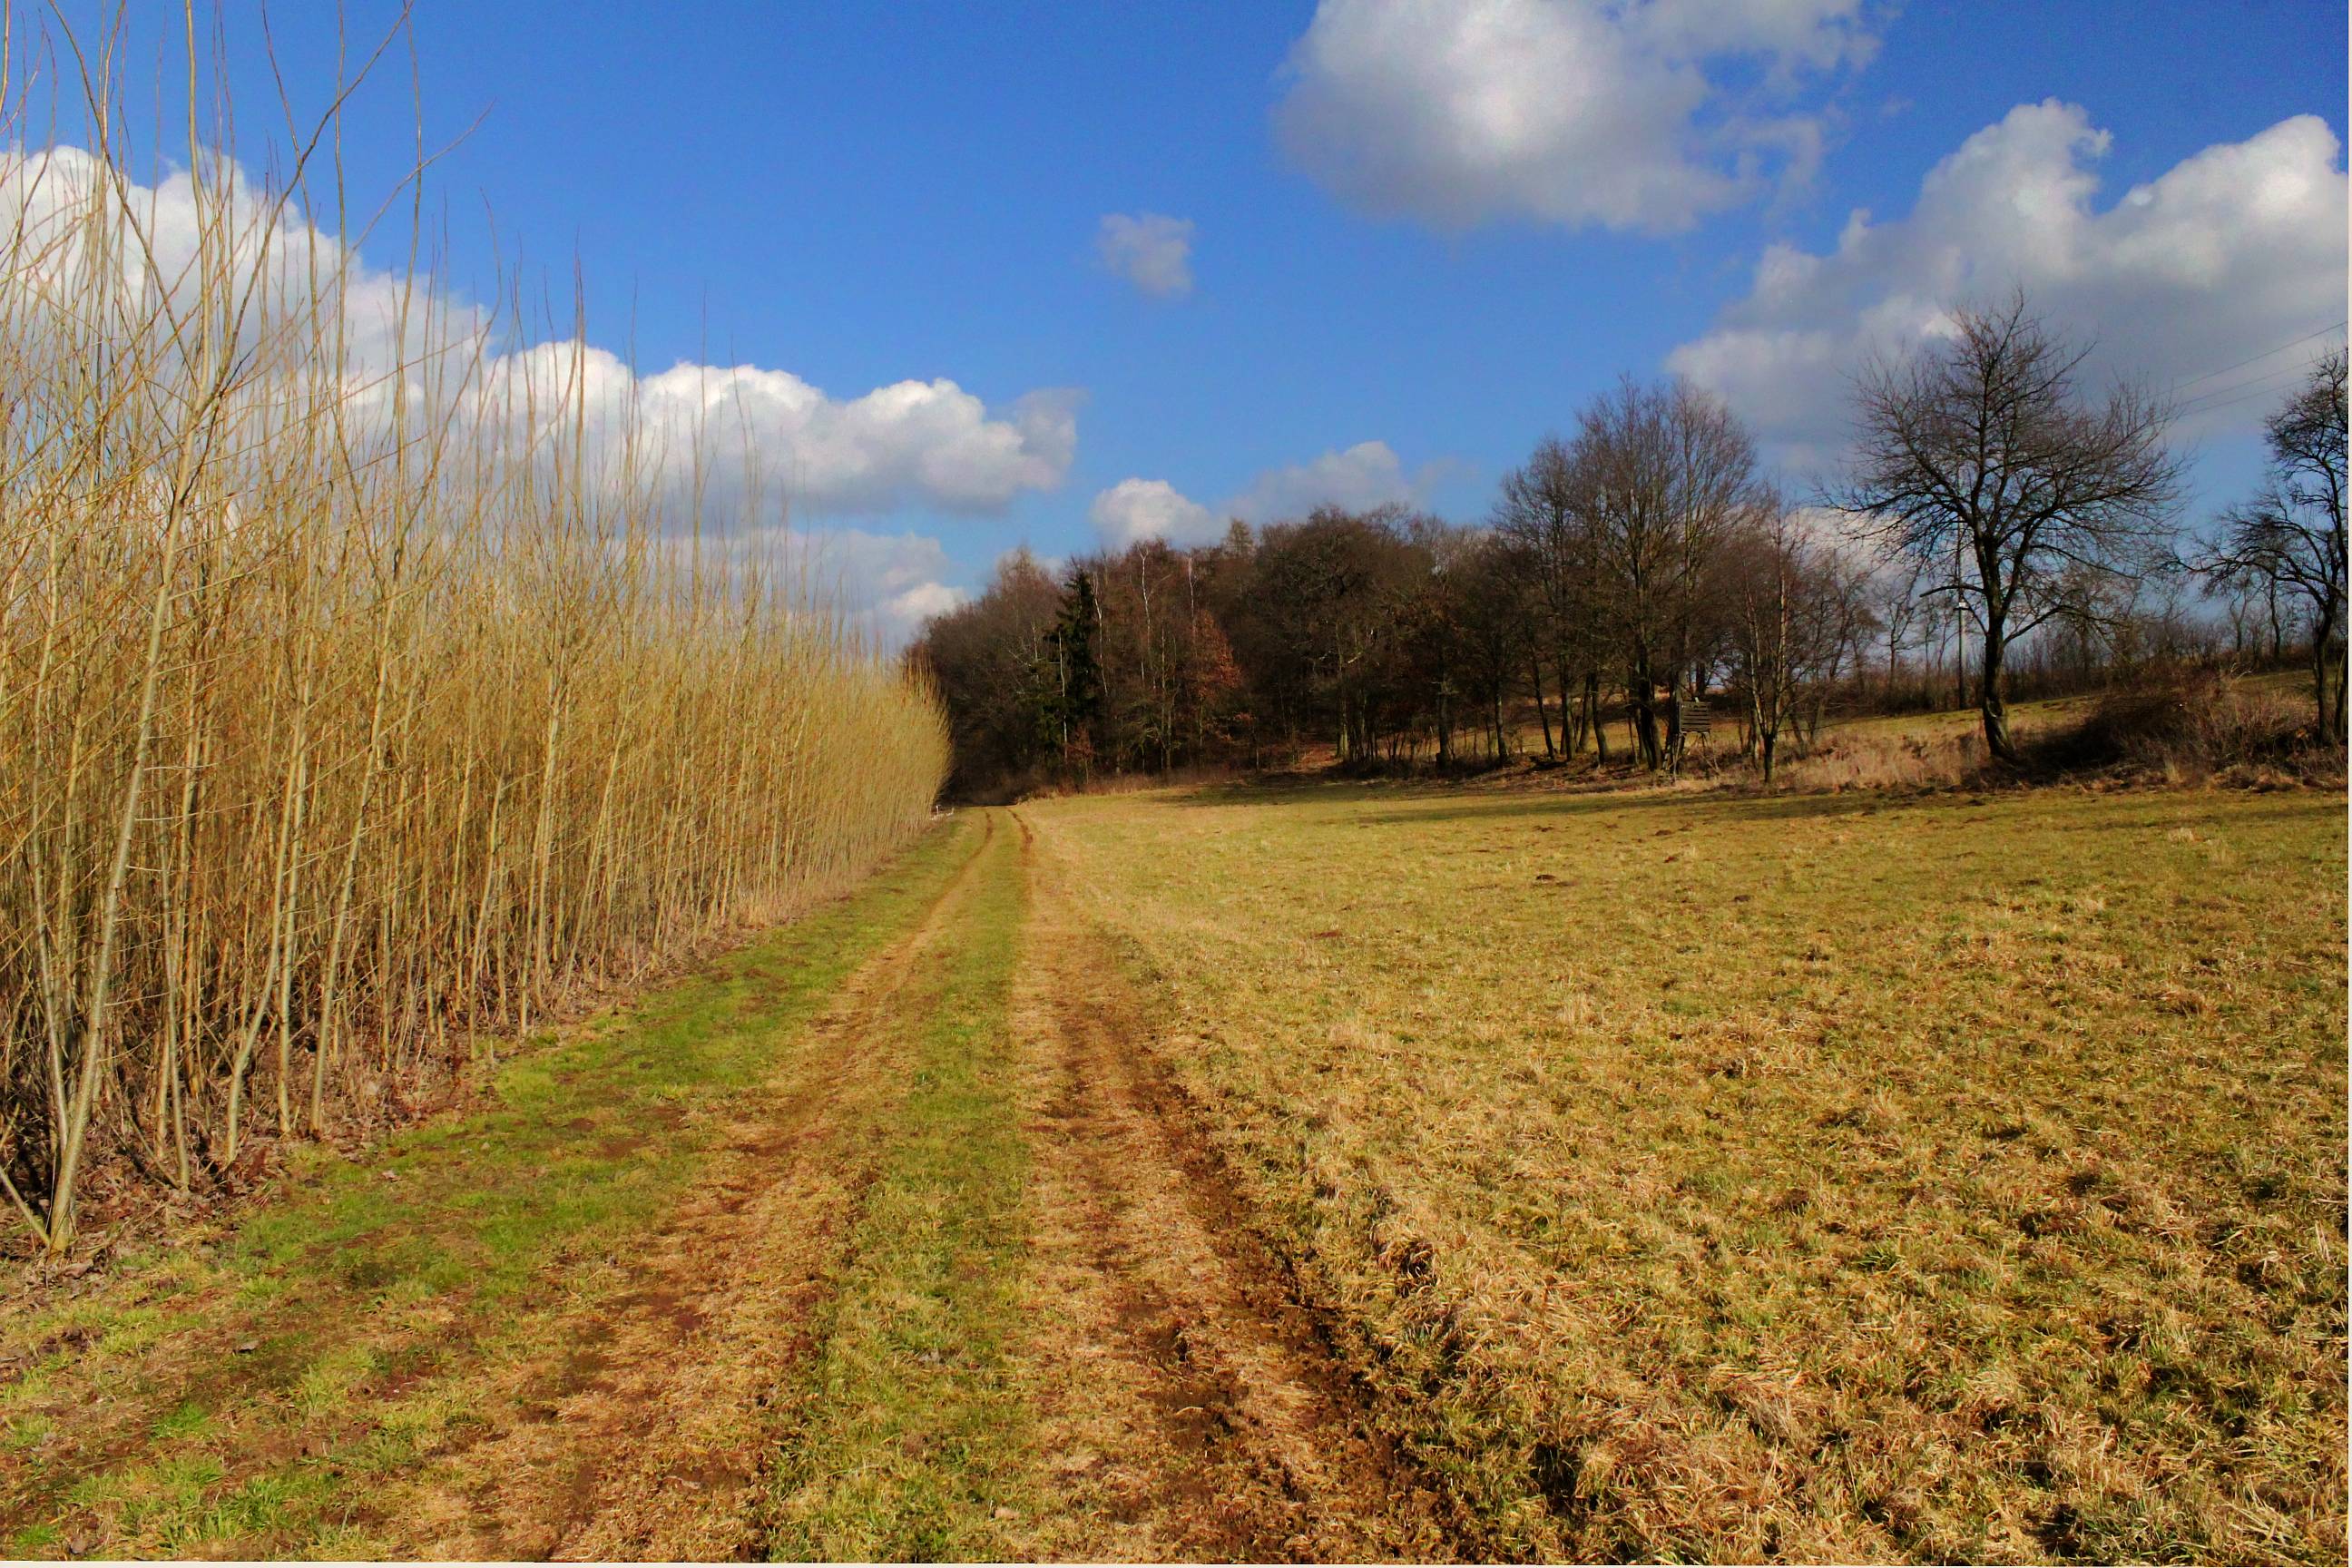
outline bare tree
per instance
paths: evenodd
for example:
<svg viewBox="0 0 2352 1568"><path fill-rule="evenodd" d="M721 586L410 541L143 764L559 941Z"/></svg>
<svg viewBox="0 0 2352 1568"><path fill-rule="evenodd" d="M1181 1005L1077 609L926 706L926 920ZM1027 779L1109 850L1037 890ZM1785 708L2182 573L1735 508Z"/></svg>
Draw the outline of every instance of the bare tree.
<svg viewBox="0 0 2352 1568"><path fill-rule="evenodd" d="M1595 737L1601 762L1607 762L1607 742L1599 721L1599 686L1607 634L1591 519L1578 508L1578 483L1570 448L1553 437L1540 442L1526 465L1505 476L1492 523L1519 563L1538 614L1535 636L1527 647L1528 670L1550 753L1550 720L1543 703L1544 660L1550 660L1560 705L1560 750L1573 756L1588 731Z"/></svg>
<svg viewBox="0 0 2352 1568"><path fill-rule="evenodd" d="M1858 668L1864 642L1877 627L1868 599L1874 577L1866 563L1853 560L1807 529L1802 515L1769 489L1761 492L1723 548L1720 569L1732 685L1745 700L1744 726L1767 783L1772 778L1780 741L1794 729L1810 743L1817 738L1823 707L1851 657Z"/></svg>
<svg viewBox="0 0 2352 1568"><path fill-rule="evenodd" d="M1517 550L1501 536L1488 532L1475 534L1457 569L1462 583L1457 624L1470 695L1483 705L1495 762L1507 762L1514 751L1504 709L1538 636L1538 611Z"/></svg>
<svg viewBox="0 0 2352 1568"><path fill-rule="evenodd" d="M1999 759L2019 759L2009 726L2002 677L2012 643L2056 616L2091 612L2078 590L2086 582L2142 572L2167 534L2179 488L2179 465L2164 442L2169 410L2141 387L2119 384L2095 405L2079 395L2076 378L2086 352L2045 329L2021 291L2000 309L1954 310L1950 336L1899 363L1873 364L1859 378L1856 450L1847 472L1828 498L1865 536L1926 564L1958 561L1954 578L1935 591L1952 594L1972 621L1979 644L1979 703L1987 745Z"/></svg>
<svg viewBox="0 0 2352 1568"><path fill-rule="evenodd" d="M1258 545L1255 576L1259 605L1276 659L1303 672L1296 682L1324 704L1339 761L1359 764L1372 761L1381 726L1377 700L1386 683L1386 668L1403 640L1403 611L1430 568L1427 553L1408 539L1410 514L1391 505L1358 515L1325 505L1302 522L1269 525Z"/></svg>
<svg viewBox="0 0 2352 1568"><path fill-rule="evenodd" d="M980 598L929 620L909 656L932 682L950 718L958 784L964 788L1018 773L1045 760L1039 714L1049 706L1042 675L1055 668L1049 641L1063 604L1061 589L1024 547L999 562L992 582Z"/></svg>
<svg viewBox="0 0 2352 1568"><path fill-rule="evenodd" d="M1851 668L1857 679L1864 675L1864 647L1880 629L1874 590L1877 574L1873 563L1819 537L1801 533L1804 566L1800 680L1807 691L1801 716L1806 744L1816 744L1830 700Z"/></svg>
<svg viewBox="0 0 2352 1568"><path fill-rule="evenodd" d="M1679 760L1676 689L1694 676L1715 637L1706 613L1710 607L1710 571L1725 538L1755 502L1755 458L1752 439L1737 417L1715 397L1683 382L1646 387L1628 381L1583 409L1572 456L1575 508L1588 521L1612 625L1620 638L1637 744L1645 766L1673 768ZM1662 680L1668 688L1663 735L1658 687Z"/></svg>
<svg viewBox="0 0 2352 1568"><path fill-rule="evenodd" d="M2319 724L2339 742L2347 733L2345 682L2347 391L2347 354L2338 349L2316 364L2306 381L2266 423L2271 459L2265 482L2255 497L2223 515L2220 536L2200 567L2209 582L2224 587L2263 584L2272 592L2272 626L2277 627L2276 592L2281 586L2307 602L2311 622L2311 658Z"/></svg>
<svg viewBox="0 0 2352 1568"><path fill-rule="evenodd" d="M1796 531L1789 510L1776 498L1759 507L1755 521L1739 531L1727 551L1736 680L1746 689L1748 727L1768 784L1772 778L1779 739L1796 703L1804 655L1809 545Z"/></svg>
<svg viewBox="0 0 2352 1568"><path fill-rule="evenodd" d="M1885 700L1893 703L1903 654L1910 647L1926 648L1930 630L1921 623L1920 569L1915 561L1899 569L1874 573L1871 584L1874 598L1874 613L1884 634L1885 658L1884 688Z"/></svg>

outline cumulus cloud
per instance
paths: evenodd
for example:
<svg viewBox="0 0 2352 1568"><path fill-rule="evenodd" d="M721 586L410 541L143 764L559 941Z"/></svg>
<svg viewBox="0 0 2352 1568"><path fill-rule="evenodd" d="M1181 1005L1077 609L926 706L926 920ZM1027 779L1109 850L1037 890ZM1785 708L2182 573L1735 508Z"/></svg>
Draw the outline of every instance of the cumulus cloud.
<svg viewBox="0 0 2352 1568"><path fill-rule="evenodd" d="M12 323L26 342L39 337L39 312L79 318L78 331L104 334L116 353L143 353L149 374L169 379L177 364L169 322L191 323L202 315L207 279L234 279L249 298L237 314L239 362L283 361L317 338L303 330L313 319L341 328L343 384L362 398L400 367L410 368L412 390L427 390L417 369L488 342L488 314L436 289L429 274L406 278L366 265L357 252L312 225L232 160L208 155L147 185L128 180L83 148L61 145L42 149L0 148L0 234L7 237L9 305L32 313ZM111 278L106 292L137 308L98 320L86 310L99 277Z"/></svg>
<svg viewBox="0 0 2352 1568"><path fill-rule="evenodd" d="M896 647L912 639L927 618L950 611L967 600L968 594L941 581L953 570L938 539L915 533L884 534L845 529L795 537L796 548L806 557L811 582L855 616L864 616L883 645Z"/></svg>
<svg viewBox="0 0 2352 1568"><path fill-rule="evenodd" d="M131 297L169 301L164 314L194 318L207 272L256 283L241 354L247 395L268 406L318 398L340 402L355 443L384 439L394 395L448 416L462 441L543 453L581 435L576 458L589 481L650 504L683 550L688 517L699 515L701 547L745 562L757 557L895 646L963 597L944 549L931 536L832 527L827 519L998 512L1021 494L1058 488L1076 456L1077 394L1047 388L995 407L949 378L909 380L838 397L782 369L683 363L644 375L612 352L581 342L513 345L492 313L425 275L379 269L226 159L208 157L147 184L122 181L83 149L63 147L0 150L0 233L16 237L5 309L36 343L40 312L69 318L81 307L93 267L119 268ZM167 328L131 310L118 330L117 353L142 352L167 381L175 363Z"/></svg>
<svg viewBox="0 0 2352 1568"><path fill-rule="evenodd" d="M1212 542L1221 537L1230 518L1258 524L1300 518L1325 504L1360 511L1386 504L1417 504L1445 474L1447 465L1433 462L1410 473L1386 442L1372 440L1325 453L1307 462L1266 469L1221 506L1208 507L1193 501L1163 479L1129 479L1097 495L1088 514L1106 547L1119 549L1144 538L1159 538L1177 546Z"/></svg>
<svg viewBox="0 0 2352 1568"><path fill-rule="evenodd" d="M928 617L950 611L970 599L967 591L943 581L956 571L939 538L918 532L887 533L850 527L765 526L732 531L719 537L705 536L695 544L707 561L741 566L756 563L766 581L793 594L803 594L868 634L882 647L898 647L913 638ZM682 552L689 547L682 537L670 541L670 548Z"/></svg>
<svg viewBox="0 0 2352 1568"><path fill-rule="evenodd" d="M1212 542L1223 529L1218 514L1183 496L1165 480L1129 478L1097 494L1089 508L1089 519L1106 546L1118 550L1144 539L1156 538L1179 546Z"/></svg>
<svg viewBox="0 0 2352 1568"><path fill-rule="evenodd" d="M593 345L554 342L496 357L485 367L480 397L510 416L526 409L562 409L564 393L581 386L591 432L606 448L634 437L646 458L681 477L691 471L698 445L706 501L731 507L753 493L812 516L877 515L916 506L967 514L998 511L1024 491L1050 490L1060 484L1075 454L1077 396L1067 391L1036 392L997 410L951 380L904 381L850 398L835 398L791 373L749 365L678 364L652 374L638 374L615 354Z"/></svg>
<svg viewBox="0 0 2352 1568"><path fill-rule="evenodd" d="M1276 111L1276 130L1294 160L1342 199L1370 212L1461 228L1495 216L1654 233L1685 230L1706 214L1752 200L1779 181L1801 184L1818 163L1824 132L1822 115L1791 110L1787 100L1802 84L1866 60L1875 40L1863 0L1323 0L1288 61L1293 82Z"/></svg>
<svg viewBox="0 0 2352 1568"><path fill-rule="evenodd" d="M1908 216L1881 224L1857 210L1826 254L1774 245L1760 258L1749 294L1723 312L1713 331L1673 352L1668 367L1717 391L1764 434L1802 457L1820 457L1843 441L1852 372L1872 353L1895 354L1946 329L1953 302L1992 302L2021 285L2056 326L2095 342L2093 375L2131 375L2205 395L2185 401L2190 433L2259 417L2264 374L2291 379L2303 361L2279 349L2344 319L2348 189L2338 141L2323 121L2308 115L2284 121L2244 142L2211 145L2102 208L2095 166L2111 143L2081 107L2054 100L2021 106L1972 137L1928 174ZM2210 374L2266 354L2231 378ZM2241 384L2255 389L2248 402L2227 400Z"/></svg>
<svg viewBox="0 0 2352 1568"><path fill-rule="evenodd" d="M1409 477L1396 453L1383 441L1372 440L1325 453L1308 462L1266 470L1229 504L1232 514L1256 524L1300 516L1325 503L1358 511L1390 503L1410 504L1418 500L1436 475L1434 468Z"/></svg>
<svg viewBox="0 0 2352 1568"><path fill-rule="evenodd" d="M1179 299L1190 293L1193 285L1190 259L1195 226L1192 221L1150 213L1106 215L1100 221L1097 239L1097 252L1106 268L1128 280L1147 296L1162 299Z"/></svg>
<svg viewBox="0 0 2352 1568"><path fill-rule="evenodd" d="M902 641L910 638L925 621L955 609L970 598L966 591L934 581L927 581L910 586L885 599L877 609L881 620L893 635L892 641Z"/></svg>
<svg viewBox="0 0 2352 1568"><path fill-rule="evenodd" d="M57 309L70 310L94 192L119 235L107 249L140 288L194 302L204 249L226 247L235 274L263 281L245 328L255 343L295 322L293 343L331 344L341 323L341 362L278 350L283 375L335 375L357 412L386 405L396 384L427 403L462 394L499 428L526 439L566 423L565 399L575 395L592 441L591 468L626 452L639 468L690 479L700 437L704 501L724 509L756 496L811 515L878 515L911 506L959 514L999 511L1021 493L1056 489L1075 458L1077 395L1048 388L995 408L950 379L907 380L839 398L780 368L684 363L643 375L610 351L574 342L506 348L488 312L437 286L436 279L369 268L358 253L277 201L232 162L215 159L147 184L118 183L84 150L0 151L0 233L20 236L18 254L39 259L15 279Z"/></svg>

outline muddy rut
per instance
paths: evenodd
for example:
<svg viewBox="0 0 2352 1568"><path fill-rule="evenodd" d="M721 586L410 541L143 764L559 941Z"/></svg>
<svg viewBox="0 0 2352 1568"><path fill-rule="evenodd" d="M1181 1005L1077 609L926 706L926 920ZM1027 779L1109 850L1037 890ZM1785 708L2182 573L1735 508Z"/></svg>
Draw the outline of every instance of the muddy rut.
<svg viewBox="0 0 2352 1568"><path fill-rule="evenodd" d="M1148 1018L1113 955L1040 867L1030 825L1019 821L1033 908L1013 1003L1026 1136L1031 1146L1035 1352L1046 1364L1043 1444L1064 1505L1058 1550L1073 1556L1278 1560L1423 1559L1448 1555L1438 1502L1370 1426L1350 1379L1331 1356L1203 1138L1184 1097L1153 1056Z"/></svg>
<svg viewBox="0 0 2352 1568"><path fill-rule="evenodd" d="M905 1092L910 1025L927 1010L925 959L954 928L994 821L909 935L868 961L809 1028L811 1042L777 1082L718 1131L703 1176L658 1228L576 1281L556 1332L532 1336L538 1350L501 1368L479 1402L492 1415L476 1437L384 1499L381 1529L414 1555L464 1558L728 1559L758 1554L754 1515L761 1460L772 1447L767 1404L810 1347L805 1329L887 1143L894 1103Z"/></svg>

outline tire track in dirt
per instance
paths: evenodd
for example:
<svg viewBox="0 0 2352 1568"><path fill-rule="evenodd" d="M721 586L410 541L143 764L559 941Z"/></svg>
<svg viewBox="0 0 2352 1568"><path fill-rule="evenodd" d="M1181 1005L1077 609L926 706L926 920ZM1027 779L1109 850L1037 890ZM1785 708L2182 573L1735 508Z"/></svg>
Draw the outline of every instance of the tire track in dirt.
<svg viewBox="0 0 2352 1568"><path fill-rule="evenodd" d="M374 1526L411 1555L485 1559L727 1559L750 1555L759 1545L753 1514L771 1434L768 1404L811 1347L807 1323L828 1285L889 1132L890 1110L907 1090L910 1021L922 1016L925 960L953 924L996 825L991 816L969 854L910 932L862 966L808 1030L812 1043L763 1094L749 1095L704 1154L703 1175L634 1253L593 1267L550 1329L532 1334L532 1349L495 1372L476 1400L490 1415L472 1442L441 1455L412 1484L386 1489Z"/></svg>
<svg viewBox="0 0 2352 1568"><path fill-rule="evenodd" d="M1111 951L1039 868L1031 826L1016 813L1033 901L1014 1004L1024 1130L1031 1147L1035 1349L1048 1389L1039 1441L1065 1509L1050 1548L1066 1556L1143 1559L1311 1560L1423 1559L1450 1555L1441 1503L1370 1425L1350 1378L1330 1354L1215 1156L1192 1125L1188 1101L1150 1053L1149 1027Z"/></svg>

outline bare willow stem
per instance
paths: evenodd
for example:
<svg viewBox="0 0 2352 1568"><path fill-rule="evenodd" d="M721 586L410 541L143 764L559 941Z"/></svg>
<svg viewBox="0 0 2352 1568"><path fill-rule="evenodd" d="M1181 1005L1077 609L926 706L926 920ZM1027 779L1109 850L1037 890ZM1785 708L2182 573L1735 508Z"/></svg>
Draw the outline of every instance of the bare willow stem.
<svg viewBox="0 0 2352 1568"><path fill-rule="evenodd" d="M289 119L281 176L264 184L197 132L229 116L191 113L178 173L142 177L127 162L111 37L61 51L80 67L87 133L0 149L0 1184L16 1224L52 1251L72 1247L89 1172L112 1160L168 1189L236 1181L260 1134L325 1134L379 1115L409 1079L454 1071L478 1038L516 1033L584 991L646 972L865 873L927 822L947 759L933 695L806 587L794 539L753 494L714 496L699 431L676 450L602 380L580 333L531 342L510 316L436 293L418 239L396 275L362 268L341 222L341 174L308 180L355 82L312 124Z"/></svg>

